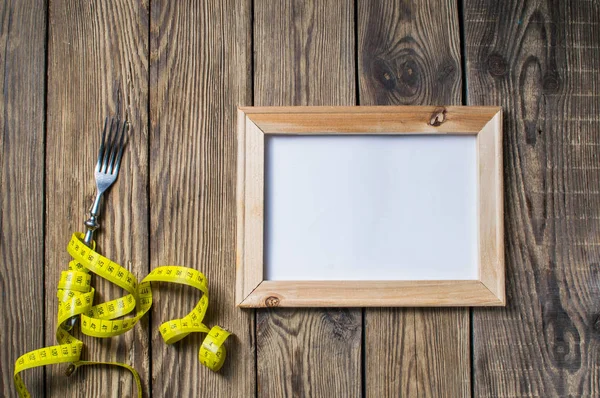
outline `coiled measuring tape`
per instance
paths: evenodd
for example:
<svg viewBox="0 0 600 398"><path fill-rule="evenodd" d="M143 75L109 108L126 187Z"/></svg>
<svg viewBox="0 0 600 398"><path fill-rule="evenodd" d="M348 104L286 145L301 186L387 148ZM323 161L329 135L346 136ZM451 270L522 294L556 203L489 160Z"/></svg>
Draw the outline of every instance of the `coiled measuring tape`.
<svg viewBox="0 0 600 398"><path fill-rule="evenodd" d="M176 319L163 323L159 329L166 344L172 344L184 338L192 332L207 333L199 351L199 361L213 371L218 371L225 361L226 351L223 343L231 333L217 325L210 329L202 322L208 306L208 293L207 280L202 273L190 268L178 266L162 266L155 269L138 284L137 279L131 272L96 252L94 243L91 248L83 243L83 233L74 233L70 241L67 250L73 259L69 264L69 269L62 272L58 285L57 296L59 300L56 336L58 345L41 348L24 354L16 361L14 373L14 383L20 397L31 397L19 372L30 368L63 363L71 363L66 374L71 375L79 366L94 365L113 365L127 369L133 374L138 393L138 397L142 397L140 377L133 367L122 363L87 361L80 360L83 342L72 336L65 325L71 317L81 316L81 331L86 335L101 338L106 338L120 335L132 329L139 320L150 308L152 304L151 282L167 282L187 285L198 289L203 293L198 303L190 313L181 319ZM119 298L93 306L94 288L90 285L91 277L89 271L123 288L128 294ZM138 308L133 318L117 319L123 316Z"/></svg>

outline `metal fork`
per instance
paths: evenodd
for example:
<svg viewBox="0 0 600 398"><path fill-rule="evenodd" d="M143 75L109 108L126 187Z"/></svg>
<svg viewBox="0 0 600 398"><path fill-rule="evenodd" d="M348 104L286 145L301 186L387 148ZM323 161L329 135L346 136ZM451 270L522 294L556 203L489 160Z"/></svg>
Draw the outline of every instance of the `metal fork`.
<svg viewBox="0 0 600 398"><path fill-rule="evenodd" d="M126 144L125 137L129 129L129 125L127 121L120 122L120 120L107 117L105 120L101 144L95 169L96 193L96 197L90 210L90 218L84 223L87 229L84 239L84 243L89 247L92 244L94 233L99 227L98 219L100 215L100 208L103 195L107 190L117 179L123 153L123 149ZM68 331L75 325L78 317L72 317L66 323L65 325Z"/></svg>
<svg viewBox="0 0 600 398"><path fill-rule="evenodd" d="M110 119L110 125L108 116L105 121L95 172L96 189L96 197L90 211L90 218L85 223L87 230L85 235L84 242L88 247L92 244L94 232L99 228L98 218L100 214L100 208L102 196L106 191L117 179L125 143L125 135L129 128L129 124L125 120L122 124L118 119Z"/></svg>

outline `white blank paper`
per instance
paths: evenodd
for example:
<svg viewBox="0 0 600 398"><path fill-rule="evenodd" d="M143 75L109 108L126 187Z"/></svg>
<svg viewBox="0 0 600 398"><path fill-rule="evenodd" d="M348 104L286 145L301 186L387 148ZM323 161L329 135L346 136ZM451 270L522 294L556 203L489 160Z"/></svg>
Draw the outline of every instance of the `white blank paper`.
<svg viewBox="0 0 600 398"><path fill-rule="evenodd" d="M378 136L289 136L268 136L265 145L265 233L264 240L265 280L460 280L477 279L477 195L476 138L472 136L439 136L405 135Z"/></svg>

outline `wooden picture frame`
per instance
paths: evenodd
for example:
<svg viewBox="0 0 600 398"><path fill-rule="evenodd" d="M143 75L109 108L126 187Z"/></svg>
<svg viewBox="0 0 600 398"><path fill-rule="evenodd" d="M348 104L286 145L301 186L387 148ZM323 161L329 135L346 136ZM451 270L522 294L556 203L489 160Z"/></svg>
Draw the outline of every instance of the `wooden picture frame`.
<svg viewBox="0 0 600 398"><path fill-rule="evenodd" d="M504 306L505 300L502 152L502 113L500 107L449 106L445 107L423 106L367 106L361 107L242 107L238 108L237 199L237 225L236 304L240 307L328 307L461 306ZM328 281L265 281L263 268L265 136L270 134L285 135L361 135L382 134L475 135L476 139L477 174L478 280Z"/></svg>

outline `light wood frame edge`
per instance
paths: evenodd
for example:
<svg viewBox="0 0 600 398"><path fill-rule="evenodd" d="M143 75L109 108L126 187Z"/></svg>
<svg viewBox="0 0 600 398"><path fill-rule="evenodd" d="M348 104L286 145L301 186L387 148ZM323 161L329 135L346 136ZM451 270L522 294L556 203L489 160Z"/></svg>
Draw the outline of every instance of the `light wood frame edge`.
<svg viewBox="0 0 600 398"><path fill-rule="evenodd" d="M237 211L236 304L242 308L275 307L312 307L335 306L341 307L400 306L505 306L505 291L502 160L502 114L500 107L376 106L370 107L238 107ZM477 135L479 199L479 249L480 257L479 280L459 281L263 281L263 252L264 136L268 134L311 134L380 134L384 133L463 134Z"/></svg>
<svg viewBox="0 0 600 398"><path fill-rule="evenodd" d="M479 191L478 195L479 237L479 279L500 301L502 306L506 304L505 287L504 240L503 205L503 189L502 114L499 110L481 130L477 135L478 177Z"/></svg>
<svg viewBox="0 0 600 398"><path fill-rule="evenodd" d="M238 110L238 122L237 191L236 195L237 199L236 266L236 302L239 306L263 280L263 253L262 249L263 225L264 149L264 134L252 121L247 118L242 110ZM246 155L250 153L254 155L250 157Z"/></svg>

